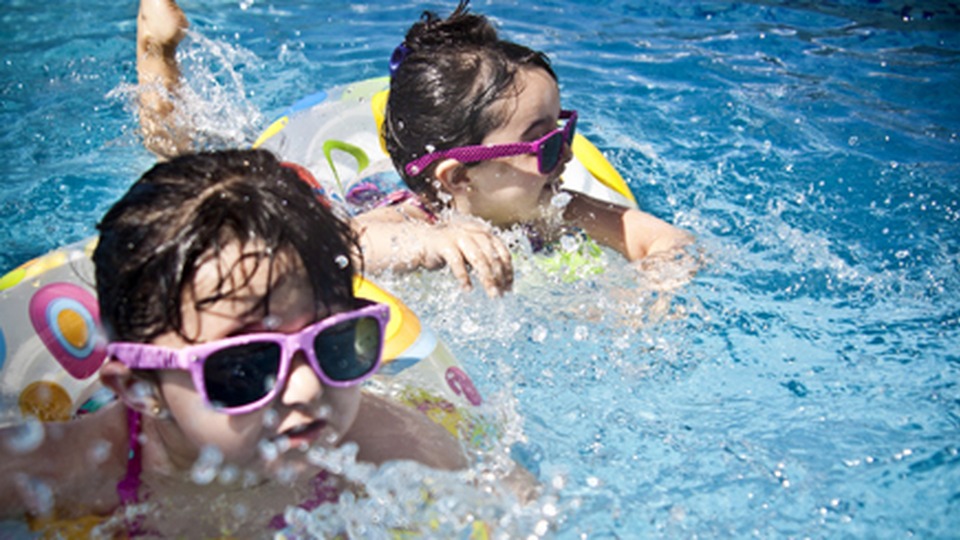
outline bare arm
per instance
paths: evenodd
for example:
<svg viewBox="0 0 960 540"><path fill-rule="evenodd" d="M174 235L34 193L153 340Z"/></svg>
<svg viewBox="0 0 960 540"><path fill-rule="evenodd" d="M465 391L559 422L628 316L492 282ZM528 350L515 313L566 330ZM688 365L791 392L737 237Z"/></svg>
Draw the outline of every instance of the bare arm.
<svg viewBox="0 0 960 540"><path fill-rule="evenodd" d="M433 468L448 470L463 469L467 467L467 461L459 442L441 426L431 421L422 413L381 397L365 393L354 426L345 438L359 444L358 459L378 464L392 460L413 460Z"/></svg>
<svg viewBox="0 0 960 540"><path fill-rule="evenodd" d="M692 235L648 213L599 200L577 192L570 192L572 198L565 211L564 218L570 223L582 229L594 239L618 251L632 262L655 254L668 252L692 243L693 239Z"/></svg>
<svg viewBox="0 0 960 540"><path fill-rule="evenodd" d="M353 229L359 234L365 269L374 273L385 270L408 271L419 268L436 269L446 264L465 288L471 288L470 269L474 271L485 290L491 296L498 296L512 287L513 271L511 255L501 239L494 235L491 227L477 220L466 218L446 221L435 224L429 223L424 212L411 203L379 208L360 215L354 219Z"/></svg>
<svg viewBox="0 0 960 540"><path fill-rule="evenodd" d="M186 119L174 116L175 106L171 98L175 96L180 83L180 71L176 59L176 49L189 25L188 21L174 0L141 0L137 21L137 56L136 61L139 86L139 105L140 127L146 148L162 158L170 158L190 149L191 141L189 126L185 126Z"/></svg>
<svg viewBox="0 0 960 540"><path fill-rule="evenodd" d="M117 405L111 405L102 410L73 421L42 424L31 422L3 428L0 432L0 519L18 519L27 514L41 516L56 512L60 518L70 518L92 513L102 514L111 511L119 502L115 485L122 475L127 450L124 408Z"/></svg>

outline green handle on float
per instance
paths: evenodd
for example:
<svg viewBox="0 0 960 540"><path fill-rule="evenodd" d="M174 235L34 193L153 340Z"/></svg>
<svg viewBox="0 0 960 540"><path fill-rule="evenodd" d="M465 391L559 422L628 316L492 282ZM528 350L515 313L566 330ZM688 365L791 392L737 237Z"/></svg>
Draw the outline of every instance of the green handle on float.
<svg viewBox="0 0 960 540"><path fill-rule="evenodd" d="M333 150L340 150L352 156L357 162L357 174L361 172L368 166L370 161L364 150L357 146L346 142L335 140L328 140L323 143L323 152L330 167L341 193L345 192L339 175L331 155Z"/></svg>

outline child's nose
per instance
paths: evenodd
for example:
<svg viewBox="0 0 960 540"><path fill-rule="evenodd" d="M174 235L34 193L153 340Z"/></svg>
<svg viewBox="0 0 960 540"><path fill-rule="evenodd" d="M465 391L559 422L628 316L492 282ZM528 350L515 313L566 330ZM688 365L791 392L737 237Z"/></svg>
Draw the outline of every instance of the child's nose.
<svg viewBox="0 0 960 540"><path fill-rule="evenodd" d="M323 394L323 385L318 376L313 370L302 351L298 351L294 356L291 363L289 376L281 393L282 403L287 406L311 404L317 401Z"/></svg>

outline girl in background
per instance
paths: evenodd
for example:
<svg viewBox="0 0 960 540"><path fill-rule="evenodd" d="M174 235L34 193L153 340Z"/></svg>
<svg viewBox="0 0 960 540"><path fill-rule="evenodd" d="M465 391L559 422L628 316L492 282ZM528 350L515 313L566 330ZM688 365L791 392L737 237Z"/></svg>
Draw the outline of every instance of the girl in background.
<svg viewBox="0 0 960 540"><path fill-rule="evenodd" d="M392 57L390 91L382 133L394 165L413 194L398 206L391 219L399 222L412 216L431 223L448 213L476 216L499 228L521 227L536 249L557 239L565 230L578 229L632 261L658 254L669 254L692 241L687 233L645 212L595 199L584 194L562 189L562 176L576 128L577 112L562 109L556 75L545 54L499 38L496 31L485 17L470 13L464 0L446 20L428 11L409 30Z"/></svg>

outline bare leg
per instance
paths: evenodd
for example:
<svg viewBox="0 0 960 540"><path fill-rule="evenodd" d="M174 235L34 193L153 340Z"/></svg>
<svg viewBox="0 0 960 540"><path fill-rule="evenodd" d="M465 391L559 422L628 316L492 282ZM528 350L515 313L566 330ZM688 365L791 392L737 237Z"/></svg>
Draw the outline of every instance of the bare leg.
<svg viewBox="0 0 960 540"><path fill-rule="evenodd" d="M146 148L161 157L168 158L179 154L189 149L191 145L188 126L183 126L184 120L173 117L175 106L171 99L180 84L180 71L175 58L176 49L189 25L185 15L174 0L140 0L137 28L137 70L140 87L140 126Z"/></svg>

